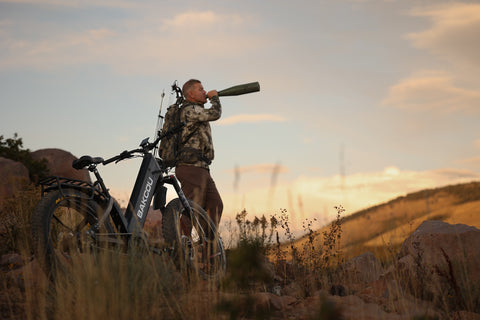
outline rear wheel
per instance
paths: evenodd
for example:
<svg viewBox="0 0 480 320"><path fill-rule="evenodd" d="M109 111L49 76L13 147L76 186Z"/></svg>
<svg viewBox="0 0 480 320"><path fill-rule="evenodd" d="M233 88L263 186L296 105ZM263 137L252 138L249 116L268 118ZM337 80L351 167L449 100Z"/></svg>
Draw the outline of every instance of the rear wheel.
<svg viewBox="0 0 480 320"><path fill-rule="evenodd" d="M198 205L192 201L188 200L192 211L191 216L184 208L181 203L180 199L176 198L169 202L164 211L162 217L162 230L163 236L168 245L174 250L174 256L177 264L181 269L193 270L205 279L218 279L224 274L226 267L226 260L225 253L222 241L213 222L204 210Z"/></svg>
<svg viewBox="0 0 480 320"><path fill-rule="evenodd" d="M99 241L94 235L100 231L110 233L114 231L111 226L107 221L101 228L98 224L98 215L102 213L104 209L101 205L78 190L68 190L58 191L53 191L44 196L37 205L32 216L32 235L35 255L42 268L52 281L59 272L67 272L74 262L75 258L89 252L94 248L100 245Z"/></svg>

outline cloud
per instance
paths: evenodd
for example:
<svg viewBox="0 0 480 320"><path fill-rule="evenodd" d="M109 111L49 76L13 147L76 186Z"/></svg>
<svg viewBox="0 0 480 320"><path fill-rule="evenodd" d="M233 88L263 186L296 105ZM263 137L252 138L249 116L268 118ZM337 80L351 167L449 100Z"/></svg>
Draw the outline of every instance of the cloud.
<svg viewBox="0 0 480 320"><path fill-rule="evenodd" d="M273 172L280 173L286 173L290 171L288 167L279 164L269 163L265 163L263 164L258 164L249 166L245 166L237 167L234 169L227 170L227 172L239 174L253 173L258 174L272 174Z"/></svg>
<svg viewBox="0 0 480 320"><path fill-rule="evenodd" d="M255 24L248 15L224 14L211 11L194 11L182 12L175 15L154 15L149 13L159 11L158 4L149 8L137 8L146 12L141 20L136 19L134 14L130 15L128 10L117 18L91 23L96 17L89 17L86 23L66 23L61 19L32 19L25 21L13 19L1 22L2 28L0 32L0 69L13 68L30 68L40 70L49 70L88 64L95 64L108 66L120 73L133 73L148 74L178 70L178 66L182 65L183 69L190 70L204 66L206 68L228 58L228 61L243 58L253 51L263 47L267 43L259 33L251 34ZM80 3L79 7L84 8L91 5ZM99 25L99 28L90 28L92 24ZM102 4L109 5L110 1L103 1ZM195 55L203 61L192 59ZM77 10L73 7L65 10Z"/></svg>
<svg viewBox="0 0 480 320"><path fill-rule="evenodd" d="M417 16L427 17L431 20L432 24L430 28L421 32L407 34L407 38L411 40L414 46L429 50L434 53L448 58L456 62L461 62L465 61L476 66L480 66L480 32L480 4L457 3L425 9L417 9L412 11L412 15Z"/></svg>
<svg viewBox="0 0 480 320"><path fill-rule="evenodd" d="M112 50L111 43L118 36L115 32L106 28L90 29L72 34L59 34L52 36L34 40L7 38L0 38L0 47L5 49L1 55L3 58L0 63L0 67L31 67L37 69L51 69L59 66L72 65L83 63L106 61L110 50Z"/></svg>
<svg viewBox="0 0 480 320"><path fill-rule="evenodd" d="M390 88L387 98L383 100L382 104L387 106L414 111L433 111L447 114L460 111L465 112L478 112L480 103L480 90L471 90L465 89L455 86L451 78L445 72L424 72L415 74Z"/></svg>
<svg viewBox="0 0 480 320"><path fill-rule="evenodd" d="M405 110L417 112L428 112L432 114L438 114L449 115L457 112L469 114L479 113L480 93L476 68L480 66L480 17L480 4L453 3L424 8L418 8L410 12L411 15L428 18L431 24L429 28L422 31L410 33L406 36L416 48L424 49L448 61L448 66L443 63L442 68L450 71L429 71L415 72L409 77L402 80L397 84L390 87L387 97L382 101L383 105Z"/></svg>
<svg viewBox="0 0 480 320"><path fill-rule="evenodd" d="M37 0L0 0L0 3L25 4L48 6L76 7L94 6L99 7L129 8L137 7L137 4L133 2L118 0L42 0L41 2Z"/></svg>
<svg viewBox="0 0 480 320"><path fill-rule="evenodd" d="M223 125L232 125L242 123L249 123L270 122L284 122L288 120L283 117L273 114L239 114L219 120L216 124Z"/></svg>
<svg viewBox="0 0 480 320"><path fill-rule="evenodd" d="M480 167L480 156L476 157L464 159L459 160L458 162L464 165L474 166L476 167Z"/></svg>
<svg viewBox="0 0 480 320"><path fill-rule="evenodd" d="M197 30L195 33L199 33L198 32L198 28L218 28L219 25L229 26L236 25L240 25L244 23L244 18L242 16L234 14L219 14L212 11L191 11L179 14L170 19L165 20L163 24L164 28L170 28L176 30L185 28L190 29Z"/></svg>

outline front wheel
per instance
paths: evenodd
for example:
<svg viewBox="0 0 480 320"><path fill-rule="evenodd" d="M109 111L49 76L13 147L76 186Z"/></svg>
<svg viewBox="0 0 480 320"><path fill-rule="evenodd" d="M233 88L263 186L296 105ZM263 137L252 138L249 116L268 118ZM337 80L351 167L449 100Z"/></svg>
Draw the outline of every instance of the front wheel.
<svg viewBox="0 0 480 320"><path fill-rule="evenodd" d="M212 220L202 208L191 200L188 200L189 204L192 209L191 215L182 205L180 199L176 198L168 203L162 215L162 232L165 240L174 250L176 262L181 268L185 267L195 270L203 279L218 279L224 274L226 267L226 258L223 243Z"/></svg>
<svg viewBox="0 0 480 320"><path fill-rule="evenodd" d="M74 262L75 258L89 252L93 248L98 246L98 242L95 237L95 233L101 229L98 223L98 216L104 209L100 204L92 199L88 199L87 195L77 190L67 189L62 192L58 191L52 191L42 198L37 205L33 213L31 226L32 230L33 247L35 255L42 268L49 278L53 280L58 273L67 271ZM101 227L105 232L112 232L111 225L108 223Z"/></svg>

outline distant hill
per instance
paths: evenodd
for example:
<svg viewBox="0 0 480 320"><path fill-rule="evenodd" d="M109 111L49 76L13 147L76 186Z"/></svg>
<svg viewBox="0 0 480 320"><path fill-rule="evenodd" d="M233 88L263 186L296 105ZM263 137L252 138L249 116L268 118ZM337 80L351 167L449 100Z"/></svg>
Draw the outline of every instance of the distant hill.
<svg viewBox="0 0 480 320"><path fill-rule="evenodd" d="M463 184L453 185L431 189L427 189L409 194L379 205L362 210L345 217L342 224L342 234L340 244L341 249L346 259L350 258L369 250L382 260L388 251L392 254L397 252L402 242L425 220L439 220L453 224L466 224L480 228L480 182L471 182ZM295 246L300 246L307 240L303 238L296 241ZM320 235L329 229L329 225L318 231ZM321 241L321 236L317 236L317 240Z"/></svg>

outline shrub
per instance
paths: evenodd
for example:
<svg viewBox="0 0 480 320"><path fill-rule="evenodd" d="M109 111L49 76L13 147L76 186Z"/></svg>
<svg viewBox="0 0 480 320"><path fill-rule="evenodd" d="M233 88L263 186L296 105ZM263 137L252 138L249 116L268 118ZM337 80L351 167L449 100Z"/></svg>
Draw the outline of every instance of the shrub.
<svg viewBox="0 0 480 320"><path fill-rule="evenodd" d="M43 159L40 161L34 160L32 157L29 149L23 149L23 143L22 138L17 137L19 136L15 133L13 138L8 138L4 140L4 136L0 134L0 157L8 158L9 159L20 162L28 169L31 180L36 182L38 180L48 176L49 172L47 165L47 160Z"/></svg>

